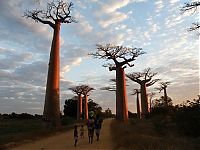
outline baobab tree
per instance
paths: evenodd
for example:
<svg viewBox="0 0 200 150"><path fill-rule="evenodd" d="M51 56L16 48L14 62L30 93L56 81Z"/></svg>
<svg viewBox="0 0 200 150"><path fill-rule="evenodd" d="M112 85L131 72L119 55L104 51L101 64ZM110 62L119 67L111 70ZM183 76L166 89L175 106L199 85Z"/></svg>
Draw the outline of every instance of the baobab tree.
<svg viewBox="0 0 200 150"><path fill-rule="evenodd" d="M159 94L162 90L164 91L164 95L165 107L168 107L168 102L167 89L168 85L170 85L170 82L160 82L159 85L160 83L160 87L156 88L155 89L159 90Z"/></svg>
<svg viewBox="0 0 200 150"><path fill-rule="evenodd" d="M82 86L76 86L68 89L72 90L71 91L77 95L78 95L77 111L77 120L81 120L80 119L82 116L82 97L83 91Z"/></svg>
<svg viewBox="0 0 200 150"><path fill-rule="evenodd" d="M85 107L84 112L84 116L87 121L88 117L88 97L91 91L94 90L95 90L95 89L87 85L83 85L81 86L82 92L82 94L84 95L85 103L84 109Z"/></svg>
<svg viewBox="0 0 200 150"><path fill-rule="evenodd" d="M193 13L197 11L197 13L200 5L200 1L199 0L195 0L197 1L187 2L185 3L183 7L180 8L182 9L180 9L182 13L188 12L189 11L193 11ZM197 22L193 22L192 25L189 29L189 31L191 31L198 30L200 27L200 25L198 21Z"/></svg>
<svg viewBox="0 0 200 150"><path fill-rule="evenodd" d="M137 83L140 85L141 95L141 101L142 113L142 117L148 117L149 113L148 100L146 87L148 87L156 83L156 82L160 80L161 79L153 79L153 77L158 73L152 73L150 68L145 69L143 72L140 72L130 73L126 75L128 78Z"/></svg>
<svg viewBox="0 0 200 150"><path fill-rule="evenodd" d="M140 89L134 89L134 91L132 95L136 95L136 99L137 111L137 116L140 120L141 116L140 106L139 97L140 92L141 94Z"/></svg>
<svg viewBox="0 0 200 150"><path fill-rule="evenodd" d="M149 103L150 109L150 114L152 110L152 99L155 95L157 93L153 92L151 92L148 94L150 105Z"/></svg>
<svg viewBox="0 0 200 150"><path fill-rule="evenodd" d="M128 107L126 91L126 82L124 70L127 66L132 67L134 66L133 61L140 55L144 54L144 51L143 53L142 48L129 48L129 47L110 45L112 44L103 45L97 44L97 51L98 52L89 54L95 57L94 58L104 59L108 60L112 60L114 63L115 64L111 64L103 65L109 67L109 71L115 70L116 72L116 119L119 120L124 120L125 123L128 119Z"/></svg>
<svg viewBox="0 0 200 150"><path fill-rule="evenodd" d="M50 55L48 73L46 89L45 102L44 106L43 119L44 120L51 123L51 126L56 127L60 127L60 103L59 96L60 92L59 88L60 76L60 59L59 55L60 43L60 27L62 23L66 23L67 24L75 22L77 22L71 15L71 10L73 6L73 2L67 3L61 0L57 0L59 1L56 3L54 1L50 3L47 3L47 9L45 10L39 10L25 11L24 13L24 17L33 19L36 22L40 22L40 23L49 25L53 30L53 39L52 41Z"/></svg>

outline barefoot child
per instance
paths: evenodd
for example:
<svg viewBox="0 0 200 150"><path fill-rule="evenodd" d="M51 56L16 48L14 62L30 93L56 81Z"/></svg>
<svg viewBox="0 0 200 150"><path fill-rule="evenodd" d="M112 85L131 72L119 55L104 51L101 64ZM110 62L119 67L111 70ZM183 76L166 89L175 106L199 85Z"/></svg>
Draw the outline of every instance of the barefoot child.
<svg viewBox="0 0 200 150"><path fill-rule="evenodd" d="M78 139L78 134L77 125L75 125L74 128L74 143L75 141L74 145L76 148L76 146Z"/></svg>
<svg viewBox="0 0 200 150"><path fill-rule="evenodd" d="M80 137L83 138L84 138L84 127L85 126L81 125L80 132Z"/></svg>

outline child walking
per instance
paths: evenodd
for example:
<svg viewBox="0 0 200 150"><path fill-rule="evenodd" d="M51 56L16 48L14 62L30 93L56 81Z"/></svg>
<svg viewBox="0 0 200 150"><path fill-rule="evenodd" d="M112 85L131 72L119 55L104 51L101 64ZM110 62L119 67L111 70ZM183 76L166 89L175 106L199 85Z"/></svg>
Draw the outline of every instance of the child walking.
<svg viewBox="0 0 200 150"><path fill-rule="evenodd" d="M93 113L89 113L89 118L87 124L88 129L88 133L89 143L91 143L92 145L93 141L94 129L94 122Z"/></svg>
<svg viewBox="0 0 200 150"><path fill-rule="evenodd" d="M80 137L83 138L84 138L84 127L85 126L81 125L80 132Z"/></svg>
<svg viewBox="0 0 200 150"><path fill-rule="evenodd" d="M75 148L78 140L78 134L77 125L75 125L74 128L74 144Z"/></svg>

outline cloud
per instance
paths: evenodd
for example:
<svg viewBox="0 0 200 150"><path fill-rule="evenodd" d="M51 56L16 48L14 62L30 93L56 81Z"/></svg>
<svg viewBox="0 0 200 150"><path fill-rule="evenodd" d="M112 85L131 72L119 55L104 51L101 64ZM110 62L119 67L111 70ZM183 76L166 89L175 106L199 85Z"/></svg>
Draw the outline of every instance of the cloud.
<svg viewBox="0 0 200 150"><path fill-rule="evenodd" d="M163 0L157 0L155 3L156 8L155 12L158 13L160 13L164 7Z"/></svg>
<svg viewBox="0 0 200 150"><path fill-rule="evenodd" d="M181 0L170 0L170 2L171 6L172 6L179 2Z"/></svg>
<svg viewBox="0 0 200 150"><path fill-rule="evenodd" d="M0 53L1 51L0 58L0 69L2 69L7 70L12 69L12 70L19 65L23 63L31 60L32 58L32 53L28 52L24 53L17 52L16 50L12 49L10 49L0 48Z"/></svg>
<svg viewBox="0 0 200 150"><path fill-rule="evenodd" d="M123 13L116 12L114 13L110 13L108 17L108 18L100 20L99 19L99 24L104 28L109 26L115 23L121 22L122 21L128 18L128 16L127 15Z"/></svg>
<svg viewBox="0 0 200 150"><path fill-rule="evenodd" d="M130 3L130 0L122 0L118 1L109 1L109 2L104 4L102 7L103 12L109 13L114 12L119 9L126 6Z"/></svg>
<svg viewBox="0 0 200 150"><path fill-rule="evenodd" d="M116 1L111 0L105 3L101 3L101 8L100 6L99 11L95 11L95 17L96 17L98 22L102 28L104 28L108 27L113 24L121 22L128 18L128 16L127 14L120 11L118 10L126 6L130 3L132 2L130 0ZM131 12L127 13L130 14L130 13Z"/></svg>

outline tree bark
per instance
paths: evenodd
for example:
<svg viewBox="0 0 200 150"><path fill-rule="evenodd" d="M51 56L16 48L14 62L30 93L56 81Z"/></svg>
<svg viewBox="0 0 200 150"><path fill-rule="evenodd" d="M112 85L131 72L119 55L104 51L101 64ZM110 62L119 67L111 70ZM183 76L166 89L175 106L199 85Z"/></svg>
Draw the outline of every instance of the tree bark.
<svg viewBox="0 0 200 150"><path fill-rule="evenodd" d="M84 95L85 99L85 120L89 119L88 118L88 96L86 95Z"/></svg>
<svg viewBox="0 0 200 150"><path fill-rule="evenodd" d="M80 119L82 116L82 97L80 93L78 96L77 110L77 120L81 120Z"/></svg>
<svg viewBox="0 0 200 150"><path fill-rule="evenodd" d="M142 114L142 118L144 118L148 117L149 113L148 103L148 99L146 89L146 84L147 83L143 82L141 84L141 100Z"/></svg>
<svg viewBox="0 0 200 150"><path fill-rule="evenodd" d="M59 127L61 126L60 117L60 109L59 90L60 73L59 46L60 27L60 23L58 20L55 24L54 32L53 37L51 48L49 64L47 82L46 89L45 102L44 107L43 118L46 122L46 123L52 127Z"/></svg>
<svg viewBox="0 0 200 150"><path fill-rule="evenodd" d="M116 119L118 120L122 120L126 122L128 121L128 106L127 102L126 87L126 83L124 69L121 67L116 67Z"/></svg>
<svg viewBox="0 0 200 150"><path fill-rule="evenodd" d="M165 103L165 107L168 107L168 103L167 94L166 88L164 88L164 97Z"/></svg>
<svg viewBox="0 0 200 150"><path fill-rule="evenodd" d="M137 96L136 100L137 106L137 116L140 120L141 116L140 107L139 97L139 93L137 91Z"/></svg>
<svg viewBox="0 0 200 150"><path fill-rule="evenodd" d="M152 111L152 98L150 96L150 102L149 100L150 104L149 107L150 105L149 111L150 115Z"/></svg>

